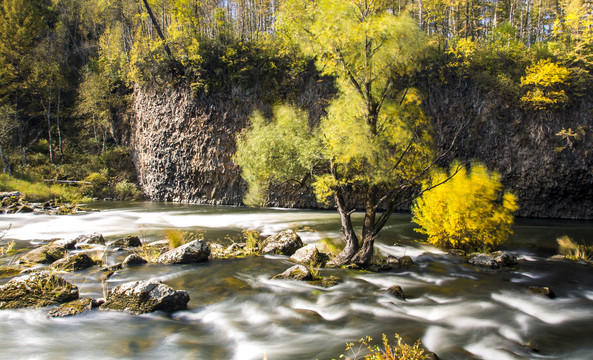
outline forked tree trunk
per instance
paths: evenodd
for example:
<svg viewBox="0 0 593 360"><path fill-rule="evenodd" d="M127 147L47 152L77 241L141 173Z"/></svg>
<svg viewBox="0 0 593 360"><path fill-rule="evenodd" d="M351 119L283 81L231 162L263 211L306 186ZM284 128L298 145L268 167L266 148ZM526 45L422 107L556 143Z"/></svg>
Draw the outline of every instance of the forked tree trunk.
<svg viewBox="0 0 593 360"><path fill-rule="evenodd" d="M351 262L351 259L355 256L359 249L358 243L358 239L354 230L351 219L351 214L347 208L346 208L344 199L340 192L338 192L334 195L341 221L341 229L344 237L345 247L342 252L335 257L329 264L332 266L341 266Z"/></svg>

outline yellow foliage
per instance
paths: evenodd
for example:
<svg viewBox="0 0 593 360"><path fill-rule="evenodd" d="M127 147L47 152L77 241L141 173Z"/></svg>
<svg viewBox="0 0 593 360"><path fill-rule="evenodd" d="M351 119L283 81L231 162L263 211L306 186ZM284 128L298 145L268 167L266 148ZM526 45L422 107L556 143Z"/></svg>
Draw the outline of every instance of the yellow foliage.
<svg viewBox="0 0 593 360"><path fill-rule="evenodd" d="M468 250L492 249L501 245L512 233L511 227L514 220L514 213L518 208L516 197L508 192L504 192L498 173L489 171L483 164L473 163L470 170L454 161L448 174L442 170L435 170L430 179L424 182L423 189L430 189L417 198L412 208L413 219L421 228L415 230L428 236L428 241L434 245L450 248L462 248ZM452 174L451 179L442 184L431 189L430 188L445 181Z"/></svg>
<svg viewBox="0 0 593 360"><path fill-rule="evenodd" d="M536 109L548 109L562 106L569 101L565 91L570 75L570 69L549 60L541 60L526 69L526 76L521 78L521 86L528 89L527 93L521 99L524 103Z"/></svg>

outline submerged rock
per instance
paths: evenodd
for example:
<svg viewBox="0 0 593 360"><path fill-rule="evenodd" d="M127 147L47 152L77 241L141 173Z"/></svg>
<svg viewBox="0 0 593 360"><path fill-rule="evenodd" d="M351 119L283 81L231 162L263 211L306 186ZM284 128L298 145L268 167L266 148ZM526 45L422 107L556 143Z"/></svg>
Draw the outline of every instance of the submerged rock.
<svg viewBox="0 0 593 360"><path fill-rule="evenodd" d="M506 267L515 265L519 264L517 258L513 255L506 251L499 251L492 253L493 260L501 267Z"/></svg>
<svg viewBox="0 0 593 360"><path fill-rule="evenodd" d="M309 281L310 284L318 286L323 286L321 287L327 288L338 285L341 281L341 279L337 277L333 276L328 276L330 277L324 277L318 280Z"/></svg>
<svg viewBox="0 0 593 360"><path fill-rule="evenodd" d="M169 286L161 282L151 281L137 281L123 284L116 287L110 291L104 304L100 307L101 309L120 310L136 314L140 314L159 310L169 312L186 309L190 298L187 292L182 290L176 290Z"/></svg>
<svg viewBox="0 0 593 360"><path fill-rule="evenodd" d="M48 312L48 316L53 317L64 317L76 315L80 314L84 312L89 311L100 306L104 301L97 300L90 298L80 298L80 299L65 303L56 308L52 309Z"/></svg>
<svg viewBox="0 0 593 360"><path fill-rule="evenodd" d="M77 271L89 268L90 267L96 265L95 261L88 256L87 254L83 253L77 253L79 254L72 255L66 258L61 259L54 262L51 266L59 270L70 271Z"/></svg>
<svg viewBox="0 0 593 360"><path fill-rule="evenodd" d="M65 280L61 277L46 271L43 271L11 279L8 283L0 287L0 309L14 309L28 307L42 307L66 302L78 299L79 295L78 288Z"/></svg>
<svg viewBox="0 0 593 360"><path fill-rule="evenodd" d="M121 265L123 267L128 267L133 266L142 265L147 263L147 260L146 260L137 254L129 254L124 260Z"/></svg>
<svg viewBox="0 0 593 360"><path fill-rule="evenodd" d="M529 292L533 294L537 294L546 296L552 299L556 298L556 295L553 290L548 287L529 286Z"/></svg>
<svg viewBox="0 0 593 360"><path fill-rule="evenodd" d="M203 262L207 261L210 254L210 249L207 243L203 240L196 240L169 251L158 257L157 263L166 264L182 264Z"/></svg>
<svg viewBox="0 0 593 360"><path fill-rule="evenodd" d="M45 245L32 250L20 258L18 261L19 264L29 265L38 264L50 264L54 262L59 259L63 258L67 253L65 248L61 246L51 244L49 245Z"/></svg>
<svg viewBox="0 0 593 360"><path fill-rule="evenodd" d="M262 250L261 252L264 254L274 254L285 255L289 256L294 254L297 250L304 246L303 245L302 241L298 234L292 230L286 230L274 235L269 237L264 240Z"/></svg>
<svg viewBox="0 0 593 360"><path fill-rule="evenodd" d="M290 257L290 260L303 264L317 266L324 266L328 259L327 255L319 251L314 244L310 244L299 249Z"/></svg>
<svg viewBox="0 0 593 360"><path fill-rule="evenodd" d="M273 279L298 280L313 280L313 277L309 270L303 265L296 265L277 275L273 276Z"/></svg>
<svg viewBox="0 0 593 360"><path fill-rule="evenodd" d="M406 299L406 297L401 286L397 285L395 285L387 289L387 293L399 299L404 300Z"/></svg>
<svg viewBox="0 0 593 360"><path fill-rule="evenodd" d="M142 243L138 236L126 236L128 237L116 240L109 244L110 247L115 248L122 247L120 248L138 247L142 246Z"/></svg>

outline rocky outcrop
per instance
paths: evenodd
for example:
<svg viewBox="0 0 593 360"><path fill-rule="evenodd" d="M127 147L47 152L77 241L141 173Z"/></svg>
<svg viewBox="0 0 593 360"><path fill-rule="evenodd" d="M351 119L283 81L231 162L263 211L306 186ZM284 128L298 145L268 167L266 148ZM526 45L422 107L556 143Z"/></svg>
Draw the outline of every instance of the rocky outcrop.
<svg viewBox="0 0 593 360"><path fill-rule="evenodd" d="M50 265L54 268L58 270L69 271L76 271L83 270L95 265L95 261L91 257L84 253L79 253L56 261Z"/></svg>
<svg viewBox="0 0 593 360"><path fill-rule="evenodd" d="M275 254L291 256L299 249L304 246L300 238L297 233L292 230L286 230L274 235L269 237L264 240L261 253L264 254Z"/></svg>
<svg viewBox="0 0 593 360"><path fill-rule="evenodd" d="M171 312L186 309L190 299L188 293L182 290L175 290L171 287L161 282L149 281L137 281L123 284L116 287L110 291L105 302L100 309L117 310L125 311L136 314L159 311Z"/></svg>
<svg viewBox="0 0 593 360"><path fill-rule="evenodd" d="M43 307L56 304L59 304L78 299L79 295L78 288L65 280L61 277L46 271L23 276L12 279L4 285L0 287L0 309L14 309L28 307Z"/></svg>
<svg viewBox="0 0 593 360"><path fill-rule="evenodd" d="M195 240L191 242L178 247L169 251L158 257L157 263L166 264L183 264L203 262L207 261L210 254L210 249L207 243L203 240Z"/></svg>
<svg viewBox="0 0 593 360"><path fill-rule="evenodd" d="M469 123L461 133L447 159L475 159L500 172L503 184L518 196L520 208L517 212L520 216L593 219L593 172L589 171L593 159L593 136L588 132L593 126L593 102L584 98L574 102L570 108L560 111L527 111L522 109L517 98L509 99L508 95L497 93L495 89L481 89L470 80L463 78L440 85L434 82L419 85L425 95L423 103L426 114L432 119L436 133L434 137L439 147L448 148L460 124ZM149 199L221 205L240 205L247 187L240 176L240 170L232 160L235 149L236 136L247 127L248 117L256 108L269 115L270 107L246 91L216 96L193 96L188 86L180 85L175 88L158 89L148 86L136 88L134 103L135 116L132 126L131 147L141 187ZM268 206L297 207L320 207L310 189L302 188L275 187L270 190ZM302 97L293 101L311 112L313 120L320 118L326 99L332 98L328 85L311 78L311 83L302 88ZM578 139L559 135L562 129L585 129L586 134Z"/></svg>

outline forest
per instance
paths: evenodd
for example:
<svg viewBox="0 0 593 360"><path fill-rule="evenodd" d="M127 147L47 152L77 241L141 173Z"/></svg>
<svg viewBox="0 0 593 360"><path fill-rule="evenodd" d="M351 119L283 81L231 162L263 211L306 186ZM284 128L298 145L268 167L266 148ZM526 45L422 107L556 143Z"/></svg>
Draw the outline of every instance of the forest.
<svg viewBox="0 0 593 360"><path fill-rule="evenodd" d="M128 153L128 133L134 87L148 83L157 86L173 86L179 83L189 84L195 96L221 96L232 93L235 88L248 89L271 104L288 98L298 90L303 78L316 71L312 64L315 56L301 52L287 32L276 26L283 2L279 0L0 0L0 164L3 173L29 180L53 179L70 180L88 180L103 184L134 181L134 173ZM485 88L493 88L503 97L519 104L524 111L560 111L590 91L593 56L593 31L592 2L580 0L464 0L368 1L379 4L390 13L411 18L427 37L428 45L420 64L423 81L445 83L460 78L471 78ZM565 129L566 138L579 137L581 129ZM416 86L419 76L400 80Z"/></svg>

